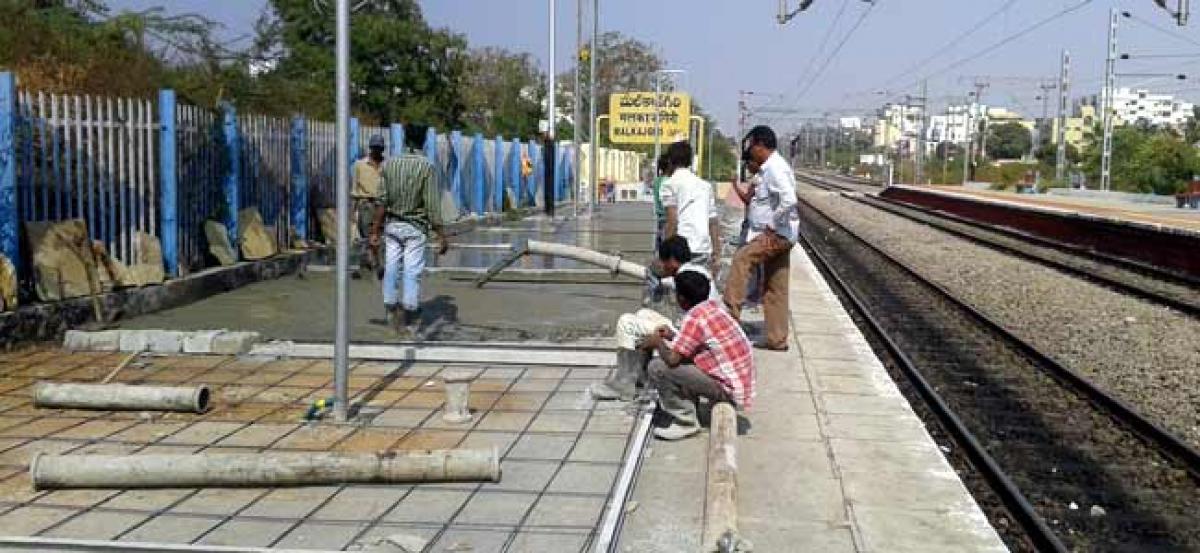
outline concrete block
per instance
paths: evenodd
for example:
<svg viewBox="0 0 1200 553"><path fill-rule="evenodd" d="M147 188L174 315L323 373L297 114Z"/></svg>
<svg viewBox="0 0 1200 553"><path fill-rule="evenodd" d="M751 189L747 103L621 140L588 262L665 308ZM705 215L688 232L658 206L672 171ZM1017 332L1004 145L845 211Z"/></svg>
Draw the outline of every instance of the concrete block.
<svg viewBox="0 0 1200 553"><path fill-rule="evenodd" d="M520 522L530 507L537 499L537 493L477 493L467 504L455 519L455 524L475 525L514 525Z"/></svg>
<svg viewBox="0 0 1200 553"><path fill-rule="evenodd" d="M183 343L184 333L177 331L158 330L150 332L148 343L149 351L157 353L180 353L183 348Z"/></svg>
<svg viewBox="0 0 1200 553"><path fill-rule="evenodd" d="M204 331L195 331L186 333L183 339L183 353L204 354L212 353L214 339L223 331L219 330L206 330Z"/></svg>
<svg viewBox="0 0 1200 553"><path fill-rule="evenodd" d="M127 352L135 352L148 351L153 330L137 330L120 330L119 347L120 351Z"/></svg>
<svg viewBox="0 0 1200 553"><path fill-rule="evenodd" d="M413 523L418 522L442 524L456 513L472 494L472 491L442 489L416 488L402 501L384 517L384 521L402 523Z"/></svg>
<svg viewBox="0 0 1200 553"><path fill-rule="evenodd" d="M215 336L212 341L212 349L211 353L234 355L248 353L253 345L260 340L260 334L256 332L226 331L228 332L222 332Z"/></svg>
<svg viewBox="0 0 1200 553"><path fill-rule="evenodd" d="M75 351L115 351L119 350L120 331L116 330L89 332L77 330L68 330L64 337L64 349Z"/></svg>
<svg viewBox="0 0 1200 553"><path fill-rule="evenodd" d="M565 526L588 527L596 524L599 519L605 503L605 497L573 496L552 496L546 495L538 502L525 524L529 526Z"/></svg>

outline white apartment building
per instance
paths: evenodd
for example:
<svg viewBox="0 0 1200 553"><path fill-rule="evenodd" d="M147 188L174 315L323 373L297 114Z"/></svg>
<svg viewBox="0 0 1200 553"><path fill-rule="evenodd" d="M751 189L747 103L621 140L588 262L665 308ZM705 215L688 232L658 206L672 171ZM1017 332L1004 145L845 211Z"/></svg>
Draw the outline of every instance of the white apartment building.
<svg viewBox="0 0 1200 553"><path fill-rule="evenodd" d="M863 119L860 117L841 117L839 120L839 127L844 130L850 130L857 131L863 129Z"/></svg>
<svg viewBox="0 0 1200 553"><path fill-rule="evenodd" d="M881 109L875 122L874 139L874 146L891 150L900 149L911 149L915 144L921 129L922 108L918 106L910 106L899 104L887 104Z"/></svg>
<svg viewBox="0 0 1200 553"><path fill-rule="evenodd" d="M1143 89L1118 88L1114 95L1114 113L1119 122L1125 124L1137 124L1140 120L1153 126L1180 128L1193 116L1193 103L1178 101L1170 94L1152 94L1149 90Z"/></svg>

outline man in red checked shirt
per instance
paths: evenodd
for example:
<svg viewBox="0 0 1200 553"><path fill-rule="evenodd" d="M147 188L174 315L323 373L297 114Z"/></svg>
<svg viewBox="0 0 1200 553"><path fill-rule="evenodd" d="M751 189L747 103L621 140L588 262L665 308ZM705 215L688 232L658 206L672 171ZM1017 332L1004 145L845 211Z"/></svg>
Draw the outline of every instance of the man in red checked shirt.
<svg viewBox="0 0 1200 553"><path fill-rule="evenodd" d="M658 351L660 356L649 363L648 374L651 385L658 390L660 408L674 419L668 428L655 428L655 437L666 440L677 440L689 437L699 432L700 426L696 414L696 401L706 397L710 403L729 402L741 411L750 408L755 394L755 370L751 344L738 322L727 313L719 299L709 299L710 283L708 278L697 272L680 272L675 278L677 302L686 312L677 332L666 326L660 327L657 333L647 339L646 348Z"/></svg>

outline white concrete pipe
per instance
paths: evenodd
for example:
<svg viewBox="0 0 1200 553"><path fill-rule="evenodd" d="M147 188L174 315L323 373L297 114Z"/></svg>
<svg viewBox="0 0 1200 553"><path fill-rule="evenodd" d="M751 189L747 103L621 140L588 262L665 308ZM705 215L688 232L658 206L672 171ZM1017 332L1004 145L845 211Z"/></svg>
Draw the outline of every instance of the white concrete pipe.
<svg viewBox="0 0 1200 553"><path fill-rule="evenodd" d="M37 382L33 388L33 400L37 407L107 410L179 411L201 413L207 411L210 403L211 391L207 385L180 387L144 386L135 385Z"/></svg>
<svg viewBox="0 0 1200 553"><path fill-rule="evenodd" d="M639 264L627 261L617 256L605 254L585 248L557 243L529 240L527 244L527 252L530 254L549 255L566 258L602 267L639 280L646 278L647 268Z"/></svg>
<svg viewBox="0 0 1200 553"><path fill-rule="evenodd" d="M35 489L96 488L263 487L320 485L351 483L395 483L500 481L499 450L493 449L474 449L390 451L371 454L299 453L158 455L61 455L35 454L30 464L30 472Z"/></svg>

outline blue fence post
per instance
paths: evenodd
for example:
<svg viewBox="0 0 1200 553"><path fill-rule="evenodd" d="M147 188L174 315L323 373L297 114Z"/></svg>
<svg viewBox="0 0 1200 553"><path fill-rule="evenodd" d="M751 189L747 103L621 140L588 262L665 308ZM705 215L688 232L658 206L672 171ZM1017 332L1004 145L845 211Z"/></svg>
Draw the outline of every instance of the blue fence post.
<svg viewBox="0 0 1200 553"><path fill-rule="evenodd" d="M389 128L390 140L390 156L398 156L404 154L405 142L405 130L402 124L392 123Z"/></svg>
<svg viewBox="0 0 1200 553"><path fill-rule="evenodd" d="M224 119L223 131L227 153L227 164L224 182L224 196L227 207L227 211L224 222L236 255L240 256L239 239L240 235L237 222L239 209L240 143L236 109L230 102L223 103Z"/></svg>
<svg viewBox="0 0 1200 553"><path fill-rule="evenodd" d="M354 162L358 160L361 155L360 140L360 123L358 119L351 117L349 123L349 157L352 167Z"/></svg>
<svg viewBox="0 0 1200 553"><path fill-rule="evenodd" d="M475 201L475 210L477 215L481 216L486 213L486 166L484 152L485 139L481 133L476 133L473 140L472 153L472 160L474 171L474 181L472 185Z"/></svg>
<svg viewBox="0 0 1200 553"><path fill-rule="evenodd" d="M16 181L16 153L15 130L17 100L14 74L10 72L0 72L0 253L7 257L20 274L19 237L18 227L20 218L18 211Z"/></svg>
<svg viewBox="0 0 1200 553"><path fill-rule="evenodd" d="M177 211L176 134L176 95L172 89L162 89L159 94L160 154L159 161L160 191L159 221L161 232L160 238L166 274L172 277L178 276L178 258L179 228Z"/></svg>
<svg viewBox="0 0 1200 553"><path fill-rule="evenodd" d="M428 127L423 145L423 152L424 154L434 166L441 170L442 166L439 161L438 156L436 128Z"/></svg>
<svg viewBox="0 0 1200 553"><path fill-rule="evenodd" d="M519 209L521 205L521 149L519 139L515 138L511 142L508 168L510 172L509 179L514 192L513 209Z"/></svg>
<svg viewBox="0 0 1200 553"><path fill-rule="evenodd" d="M308 240L308 176L307 171L308 163L307 120L302 116L297 116L292 119L290 148L291 180L291 218L295 231L296 237L301 240Z"/></svg>
<svg viewBox="0 0 1200 553"><path fill-rule="evenodd" d="M542 197L539 188L541 182L544 178L544 163L541 145L531 140L530 148L531 158L533 162L534 169L530 179L531 183L530 189L531 197L530 206L537 206L537 198Z"/></svg>
<svg viewBox="0 0 1200 553"><path fill-rule="evenodd" d="M466 198L463 189L462 174L462 170L464 159L462 149L462 138L461 131L456 130L451 132L449 137L450 147L451 186L456 206L459 210L459 212L468 211Z"/></svg>
<svg viewBox="0 0 1200 553"><path fill-rule="evenodd" d="M503 212L504 187L504 140L502 136L497 135L494 141L494 163L493 167L494 179L494 208L497 213Z"/></svg>

